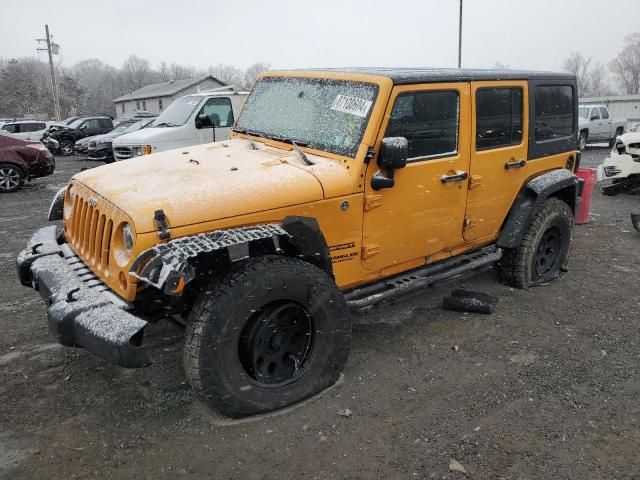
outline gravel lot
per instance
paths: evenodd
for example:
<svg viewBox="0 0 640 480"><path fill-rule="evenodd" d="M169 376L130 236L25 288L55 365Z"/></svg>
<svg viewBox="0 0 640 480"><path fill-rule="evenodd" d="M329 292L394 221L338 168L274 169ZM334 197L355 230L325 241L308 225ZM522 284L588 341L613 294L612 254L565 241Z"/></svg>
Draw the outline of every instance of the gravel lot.
<svg viewBox="0 0 640 480"><path fill-rule="evenodd" d="M14 194L0 195L0 477L15 479L74 478L367 479L381 478L574 479L640 479L640 373L638 281L640 235L630 226L629 213L638 209L638 196L605 197L595 193L590 224L577 227L569 273L553 285L521 292L498 284L490 271L461 285L500 297L496 312L488 316L450 312L439 308L442 296L458 284L430 291L356 320L351 354L342 381L316 398L282 413L241 421L227 421L200 402L186 385L180 366L182 330L162 323L151 328L145 340L152 345L156 363L146 369L126 370L111 366L83 351L59 346L48 337L44 305L36 293L17 284L13 261L34 229L43 224L52 194L80 169L98 165L71 157L59 160L57 173ZM606 154L606 148L586 150L582 165L595 166ZM450 471L450 459L456 459L468 473ZM347 419L337 413L346 407L353 412Z"/></svg>

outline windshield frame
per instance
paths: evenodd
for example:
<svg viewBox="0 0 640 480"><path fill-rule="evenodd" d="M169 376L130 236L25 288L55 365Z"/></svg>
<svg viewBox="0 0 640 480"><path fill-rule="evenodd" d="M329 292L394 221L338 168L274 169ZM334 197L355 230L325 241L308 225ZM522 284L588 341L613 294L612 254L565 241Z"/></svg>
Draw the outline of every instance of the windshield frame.
<svg viewBox="0 0 640 480"><path fill-rule="evenodd" d="M265 75L256 82L245 102L245 107L256 93L256 88L264 81L286 81L291 79L312 82L326 82L367 85L373 88L372 103L364 120L352 153L330 148L326 145L320 145L312 143L307 144L306 139L290 138L284 139L284 135L278 135L274 132L263 132L252 129L248 130L240 125L246 108L243 108L234 125L232 131L235 135L244 135L251 138L277 142L296 147L300 147L323 154L345 158L353 159L357 158L364 143L368 141L371 125L371 119L378 107L380 98L387 93L382 92L381 85L374 76L364 75L356 75L350 76L342 75L323 75L321 71L310 75L299 72L271 72L271 74Z"/></svg>

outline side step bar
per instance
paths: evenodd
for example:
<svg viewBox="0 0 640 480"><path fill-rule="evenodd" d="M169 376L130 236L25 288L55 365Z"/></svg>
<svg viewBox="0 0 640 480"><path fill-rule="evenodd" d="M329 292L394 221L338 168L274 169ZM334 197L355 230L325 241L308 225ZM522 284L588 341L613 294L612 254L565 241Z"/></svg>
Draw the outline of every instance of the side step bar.
<svg viewBox="0 0 640 480"><path fill-rule="evenodd" d="M471 253L454 257L391 277L361 288L357 288L346 293L345 298L350 309L357 312L411 293L417 290L432 286L468 274L487 269L502 258L502 250L494 245Z"/></svg>

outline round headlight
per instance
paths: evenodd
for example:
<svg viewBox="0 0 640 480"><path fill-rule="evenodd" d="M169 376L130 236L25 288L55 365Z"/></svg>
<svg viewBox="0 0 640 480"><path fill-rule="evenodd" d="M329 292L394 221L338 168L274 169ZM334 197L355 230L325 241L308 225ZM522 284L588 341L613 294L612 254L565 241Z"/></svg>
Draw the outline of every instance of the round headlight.
<svg viewBox="0 0 640 480"><path fill-rule="evenodd" d="M70 199L73 201L76 193L76 187L77 186L73 185L69 188L69 191L68 191Z"/></svg>
<svg viewBox="0 0 640 480"><path fill-rule="evenodd" d="M122 229L123 239L123 245L127 253L131 254L134 244L134 239L133 230L130 224L125 223Z"/></svg>

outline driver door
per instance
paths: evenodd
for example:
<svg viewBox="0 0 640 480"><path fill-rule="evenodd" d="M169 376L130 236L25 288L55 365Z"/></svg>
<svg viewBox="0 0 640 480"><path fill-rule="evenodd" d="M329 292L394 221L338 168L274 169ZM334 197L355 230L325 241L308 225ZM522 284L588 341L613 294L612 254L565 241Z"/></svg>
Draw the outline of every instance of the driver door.
<svg viewBox="0 0 640 480"><path fill-rule="evenodd" d="M430 255L465 245L462 235L467 193L467 185L470 157L470 86L467 82L446 84L406 85L394 88L376 143L376 151L380 150L380 143L383 137L406 137L409 145L409 157L406 167L394 171L395 183L393 187L375 191L371 185L371 179L378 169L375 157L369 161L366 174L362 261L365 268L370 271L393 269L402 270L407 261L417 265L425 263Z"/></svg>
<svg viewBox="0 0 640 480"><path fill-rule="evenodd" d="M200 143L209 143L213 141L214 136L213 125L215 125L215 137L216 141L227 139L230 133L230 129L234 122L234 118L231 100L227 97L214 97L208 99L198 112L195 118L197 137ZM202 115L207 118L203 119Z"/></svg>

